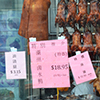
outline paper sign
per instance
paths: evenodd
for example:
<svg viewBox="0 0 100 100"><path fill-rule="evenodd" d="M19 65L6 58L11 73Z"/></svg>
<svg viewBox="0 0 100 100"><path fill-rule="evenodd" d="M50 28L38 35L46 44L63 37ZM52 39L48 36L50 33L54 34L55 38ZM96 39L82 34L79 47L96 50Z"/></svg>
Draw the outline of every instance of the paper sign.
<svg viewBox="0 0 100 100"><path fill-rule="evenodd" d="M57 38L60 40L61 39L65 39L65 36L61 36Z"/></svg>
<svg viewBox="0 0 100 100"><path fill-rule="evenodd" d="M30 42L30 47L31 63L31 67L33 82L33 88L49 88L66 87L70 87L69 74L68 58L67 41L66 39L62 40L54 40L42 41L34 42Z"/></svg>
<svg viewBox="0 0 100 100"><path fill-rule="evenodd" d="M17 52L17 48L11 47L10 50L11 48L11 52Z"/></svg>
<svg viewBox="0 0 100 100"><path fill-rule="evenodd" d="M26 79L26 65L25 52L23 51L21 52L5 52L5 56L6 68L6 78L9 79Z"/></svg>
<svg viewBox="0 0 100 100"><path fill-rule="evenodd" d="M76 84L78 84L91 80L96 78L96 75L91 61L89 55L87 51L86 52L79 54L69 58L69 61L72 72L76 82Z"/></svg>
<svg viewBox="0 0 100 100"><path fill-rule="evenodd" d="M31 42L36 41L36 38L30 37L29 40Z"/></svg>
<svg viewBox="0 0 100 100"><path fill-rule="evenodd" d="M81 54L81 51L76 51L76 55Z"/></svg>

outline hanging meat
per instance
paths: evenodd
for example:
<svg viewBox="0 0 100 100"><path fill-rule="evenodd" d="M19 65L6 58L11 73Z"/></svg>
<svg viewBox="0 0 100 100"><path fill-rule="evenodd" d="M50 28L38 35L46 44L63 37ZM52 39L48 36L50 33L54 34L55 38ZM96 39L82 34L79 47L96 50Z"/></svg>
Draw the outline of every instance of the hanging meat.
<svg viewBox="0 0 100 100"><path fill-rule="evenodd" d="M30 4L30 0L24 0L23 7L22 8L22 12L20 25L19 29L18 34L26 38L28 38L28 30L29 18L29 14Z"/></svg>
<svg viewBox="0 0 100 100"><path fill-rule="evenodd" d="M48 9L50 6L50 0L44 0L46 1L42 0L24 0L23 9L22 7L22 12L21 21L19 29L18 34L28 39L31 37L36 37L37 40L47 40L48 38Z"/></svg>
<svg viewBox="0 0 100 100"><path fill-rule="evenodd" d="M77 51L81 51L81 34L77 28L75 28L75 31L72 35L72 43L73 41L71 48L71 49L73 52Z"/></svg>
<svg viewBox="0 0 100 100"><path fill-rule="evenodd" d="M69 0L67 7L68 9L68 14L66 19L66 23L67 23L73 28L75 28L76 18L76 2L73 0Z"/></svg>
<svg viewBox="0 0 100 100"><path fill-rule="evenodd" d="M95 28L99 22L100 18L99 8L99 4L98 0L92 0L90 3L90 13L88 17L87 22L91 22L91 23Z"/></svg>
<svg viewBox="0 0 100 100"><path fill-rule="evenodd" d="M19 29L18 34L28 39L31 37L35 37L37 41L42 40L47 40L48 38L48 9L50 6L50 0L24 0L23 6L22 8L22 12L20 25Z"/></svg>
<svg viewBox="0 0 100 100"><path fill-rule="evenodd" d="M87 4L85 0L79 0L78 6L78 10L79 12L76 18L77 22L79 23L79 27L84 27L84 29L87 21L88 14L87 13Z"/></svg>
<svg viewBox="0 0 100 100"><path fill-rule="evenodd" d="M94 47L92 43L92 33L87 29L83 35L83 40L84 44L82 50L82 52L85 51L93 52L94 51Z"/></svg>
<svg viewBox="0 0 100 100"><path fill-rule="evenodd" d="M96 92L97 90L100 96L100 67L99 67L97 68L96 69L96 74L97 78L93 80L92 80L89 82L90 84L93 83L93 88L94 86L93 91Z"/></svg>
<svg viewBox="0 0 100 100"><path fill-rule="evenodd" d="M64 30L65 31L61 33L61 35L66 37L64 38L67 39L68 45L68 53L71 54L71 50L69 46L70 36L70 34L69 34L67 29L65 28L63 28Z"/></svg>
<svg viewBox="0 0 100 100"><path fill-rule="evenodd" d="M57 14L55 18L55 26L58 22L59 26L59 27L63 27L65 24L65 16L66 4L65 0L61 0L58 4L57 9Z"/></svg>
<svg viewBox="0 0 100 100"><path fill-rule="evenodd" d="M94 52L95 55L96 53L97 52L100 56L100 28L98 28L99 30L98 29L95 35L94 35L96 42L96 46Z"/></svg>

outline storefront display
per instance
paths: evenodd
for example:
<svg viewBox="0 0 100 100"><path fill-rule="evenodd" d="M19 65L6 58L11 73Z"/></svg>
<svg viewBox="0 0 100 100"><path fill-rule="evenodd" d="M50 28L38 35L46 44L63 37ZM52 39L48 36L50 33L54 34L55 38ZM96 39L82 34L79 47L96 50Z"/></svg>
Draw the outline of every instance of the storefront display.
<svg viewBox="0 0 100 100"><path fill-rule="evenodd" d="M1 0L0 9L0 100L99 100L100 98L100 57L100 45L99 41L100 37L100 5L99 0L12 0L14 1L8 0ZM25 61L22 60L22 56L19 54L18 60L14 59L16 62L13 62L13 65L9 63L11 59L10 56L6 57L6 53L10 54L12 52L16 53L23 52L23 50L25 54L24 58ZM7 79L6 75L10 75L9 71L12 66L14 70L16 65L18 65L17 69L25 68L23 73L23 69L21 69L21 78L13 78L14 75L18 75L15 70L13 76L11 76ZM36 41L29 41L31 37L36 39ZM12 47L17 49L17 51L11 51ZM64 50L63 48L65 42L66 41L66 46ZM25 64L18 64L19 61ZM23 79L22 75L25 75ZM8 62L5 60L9 59ZM30 45L30 50L28 49ZM65 41L61 41L64 39ZM9 70L5 70L8 68ZM23 65L26 64L26 66Z"/></svg>

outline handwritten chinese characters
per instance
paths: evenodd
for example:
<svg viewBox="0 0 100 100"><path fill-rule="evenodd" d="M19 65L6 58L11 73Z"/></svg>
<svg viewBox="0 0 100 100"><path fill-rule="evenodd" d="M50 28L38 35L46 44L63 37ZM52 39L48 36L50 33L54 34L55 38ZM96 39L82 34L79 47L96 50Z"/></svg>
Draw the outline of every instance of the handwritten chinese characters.
<svg viewBox="0 0 100 100"><path fill-rule="evenodd" d="M9 79L25 79L26 77L26 63L25 56L25 52L7 52L5 53L6 65L6 78Z"/></svg>
<svg viewBox="0 0 100 100"><path fill-rule="evenodd" d="M21 73L21 71L17 69L17 58L16 60L17 56L16 58L17 55L16 54L12 54L12 57L13 69L10 71L12 75L13 74L17 75Z"/></svg>
<svg viewBox="0 0 100 100"><path fill-rule="evenodd" d="M38 76L38 84L43 84L43 81L42 76L43 78L42 73L42 66L40 65L37 66Z"/></svg>
<svg viewBox="0 0 100 100"><path fill-rule="evenodd" d="M68 87L70 86L69 75L68 57L67 42L67 40L51 40L47 41L44 41L30 42L30 47L31 63L32 76L33 84L33 88L48 88L53 87L51 88L62 87Z"/></svg>
<svg viewBox="0 0 100 100"><path fill-rule="evenodd" d="M72 57L69 58L69 61L71 68L73 74L76 82L78 84L88 81L92 79L95 79L96 77L95 72L92 65L88 52L87 51L78 55L76 55Z"/></svg>

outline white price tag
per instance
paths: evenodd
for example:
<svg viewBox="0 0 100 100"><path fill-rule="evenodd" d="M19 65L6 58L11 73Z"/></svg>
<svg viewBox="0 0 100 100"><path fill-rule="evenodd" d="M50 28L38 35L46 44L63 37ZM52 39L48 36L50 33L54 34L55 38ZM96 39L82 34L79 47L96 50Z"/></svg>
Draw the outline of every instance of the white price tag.
<svg viewBox="0 0 100 100"><path fill-rule="evenodd" d="M65 36L61 36L57 38L60 40L61 39L65 39Z"/></svg>
<svg viewBox="0 0 100 100"><path fill-rule="evenodd" d="M11 48L11 52L17 52L17 48L11 47L10 50Z"/></svg>
<svg viewBox="0 0 100 100"><path fill-rule="evenodd" d="M81 51L76 51L76 55L81 54Z"/></svg>
<svg viewBox="0 0 100 100"><path fill-rule="evenodd" d="M36 41L36 38L31 37L30 36L29 41L32 42Z"/></svg>

